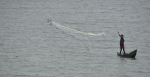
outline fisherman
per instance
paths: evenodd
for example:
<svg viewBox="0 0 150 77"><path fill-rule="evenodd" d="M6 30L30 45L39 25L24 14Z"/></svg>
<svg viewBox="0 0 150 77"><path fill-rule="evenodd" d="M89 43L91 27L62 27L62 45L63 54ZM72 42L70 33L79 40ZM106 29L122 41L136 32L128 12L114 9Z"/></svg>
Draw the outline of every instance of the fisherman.
<svg viewBox="0 0 150 77"><path fill-rule="evenodd" d="M119 34L119 31L118 34L121 38L120 41L120 55L123 48L123 50L125 55L124 43L124 36Z"/></svg>

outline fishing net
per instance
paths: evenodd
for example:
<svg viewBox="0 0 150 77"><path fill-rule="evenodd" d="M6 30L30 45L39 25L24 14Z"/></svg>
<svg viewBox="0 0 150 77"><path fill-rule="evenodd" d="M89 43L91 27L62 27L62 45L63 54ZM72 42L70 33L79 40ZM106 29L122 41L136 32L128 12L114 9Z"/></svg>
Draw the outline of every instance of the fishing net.
<svg viewBox="0 0 150 77"><path fill-rule="evenodd" d="M98 36L105 36L105 33L103 32L98 34L93 34L93 33L85 33L85 32L83 32L63 26L66 26L61 25L53 21L50 20L50 25L52 25L55 26L57 29L61 30L64 33L68 35L69 35L83 42L83 41L87 41L85 44L87 46L87 49L89 47L89 44L88 44L88 37L98 37ZM89 50L89 49L88 50Z"/></svg>
<svg viewBox="0 0 150 77"><path fill-rule="evenodd" d="M98 34L88 33L83 32L73 29L63 26L53 21L50 22L52 22L51 25L57 26L55 27L61 30L67 34L71 35L79 39L84 39L81 37L90 36L88 37L99 36L103 36L101 35L105 36L105 33L103 32Z"/></svg>

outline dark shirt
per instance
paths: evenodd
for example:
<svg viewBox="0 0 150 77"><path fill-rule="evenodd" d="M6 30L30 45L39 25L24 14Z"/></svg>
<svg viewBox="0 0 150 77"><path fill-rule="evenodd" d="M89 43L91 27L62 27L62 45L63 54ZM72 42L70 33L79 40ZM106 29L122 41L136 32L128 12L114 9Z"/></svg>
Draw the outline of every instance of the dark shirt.
<svg viewBox="0 0 150 77"><path fill-rule="evenodd" d="M120 45L121 47L124 43L124 39L125 38L121 37L120 41Z"/></svg>

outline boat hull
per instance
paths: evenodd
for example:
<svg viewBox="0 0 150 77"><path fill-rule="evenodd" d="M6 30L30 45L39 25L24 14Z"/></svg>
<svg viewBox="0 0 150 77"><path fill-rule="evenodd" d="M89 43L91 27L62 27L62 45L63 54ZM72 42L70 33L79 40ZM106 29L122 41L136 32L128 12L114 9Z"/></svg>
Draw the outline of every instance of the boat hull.
<svg viewBox="0 0 150 77"><path fill-rule="evenodd" d="M131 58L135 58L137 51L138 50L135 50L129 53L121 54L118 52L117 53L118 56Z"/></svg>

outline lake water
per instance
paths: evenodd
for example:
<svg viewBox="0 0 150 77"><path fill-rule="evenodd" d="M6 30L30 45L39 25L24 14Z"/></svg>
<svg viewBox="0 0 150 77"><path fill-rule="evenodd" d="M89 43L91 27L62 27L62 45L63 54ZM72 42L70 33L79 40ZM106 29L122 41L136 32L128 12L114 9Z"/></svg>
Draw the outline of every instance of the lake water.
<svg viewBox="0 0 150 77"><path fill-rule="evenodd" d="M150 75L150 25L150 0L1 0L0 5L0 77L149 77ZM81 39L87 37L83 35L80 39L75 37L79 35L70 35L60 29L56 28L54 25L50 25L50 22L48 22L48 18L55 22L66 27L87 33L92 33L96 34L98 33L105 32L106 36L90 37L87 39ZM120 50L119 46L120 38L118 35L117 31L124 35L125 43L125 48L126 52L130 52L136 49L138 50L137 53L136 58L122 58L117 56L117 54Z"/></svg>

